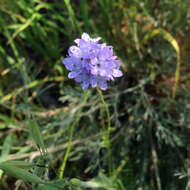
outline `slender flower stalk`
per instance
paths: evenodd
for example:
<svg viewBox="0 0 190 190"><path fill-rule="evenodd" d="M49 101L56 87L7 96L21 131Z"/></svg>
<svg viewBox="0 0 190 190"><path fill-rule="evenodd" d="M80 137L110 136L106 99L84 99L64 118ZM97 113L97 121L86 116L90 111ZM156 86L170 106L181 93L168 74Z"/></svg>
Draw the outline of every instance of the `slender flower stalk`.
<svg viewBox="0 0 190 190"><path fill-rule="evenodd" d="M69 155L71 147L72 139L73 139L74 129L77 124L79 120L80 113L82 112L82 108L84 107L81 107L76 114L76 118L72 124L70 129L70 133L69 138L67 149L65 154L63 162L60 168L59 178L62 179L63 177L64 172L66 165ZM87 101L89 95L89 91L87 91L86 90L85 95L83 103L85 104Z"/></svg>
<svg viewBox="0 0 190 190"><path fill-rule="evenodd" d="M109 174L111 177L112 169L112 165L111 150L110 136L111 128L111 121L110 114L108 106L104 100L102 92L100 89L96 88L98 92L100 99L100 100L102 103L105 109L107 118L107 131L108 132L104 133L103 134L105 141L105 145L107 149L108 153L108 166Z"/></svg>

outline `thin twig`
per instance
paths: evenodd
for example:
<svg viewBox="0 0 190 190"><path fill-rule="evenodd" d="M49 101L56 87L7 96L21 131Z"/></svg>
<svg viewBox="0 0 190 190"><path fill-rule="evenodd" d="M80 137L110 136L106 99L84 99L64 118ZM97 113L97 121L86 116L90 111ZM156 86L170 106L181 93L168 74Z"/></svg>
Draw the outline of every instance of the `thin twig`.
<svg viewBox="0 0 190 190"><path fill-rule="evenodd" d="M7 157L5 161L17 160L22 159L33 157L33 158L41 156L41 153L38 151L33 151L33 152L21 154L17 155L19 154L11 154ZM49 153L53 153L66 149L68 146L68 144L61 144L63 145L54 146L47 148L47 152ZM69 145L71 146L75 146L73 145L79 144L86 141L88 139L92 139L98 136L99 136L99 134L95 134L95 135L89 137L85 139L72 141L73 142Z"/></svg>

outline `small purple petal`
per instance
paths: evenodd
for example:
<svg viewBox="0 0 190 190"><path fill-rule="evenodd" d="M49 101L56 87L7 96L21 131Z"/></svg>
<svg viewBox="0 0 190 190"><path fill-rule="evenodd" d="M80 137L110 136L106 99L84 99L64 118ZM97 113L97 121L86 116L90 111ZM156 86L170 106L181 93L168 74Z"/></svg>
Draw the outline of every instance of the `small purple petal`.
<svg viewBox="0 0 190 190"><path fill-rule="evenodd" d="M79 74L75 72L70 72L68 76L68 78L72 79L73 78L74 78Z"/></svg>
<svg viewBox="0 0 190 190"><path fill-rule="evenodd" d="M89 82L85 81L83 82L82 83L82 89L85 90L89 87Z"/></svg>
<svg viewBox="0 0 190 190"><path fill-rule="evenodd" d="M93 88L95 88L97 86L97 82L98 82L97 78L95 76L93 77L92 77L90 82Z"/></svg>
<svg viewBox="0 0 190 190"><path fill-rule="evenodd" d="M74 55L72 56L79 57L80 59L81 55L81 51L80 48L79 48L76 46L71 46L69 49L69 55Z"/></svg>
<svg viewBox="0 0 190 190"><path fill-rule="evenodd" d="M90 37L87 33L83 33L82 35L82 39L86 41L90 41Z"/></svg>
<svg viewBox="0 0 190 190"><path fill-rule="evenodd" d="M99 68L99 72L100 76L105 77L103 76L107 76L107 74L106 70L100 69Z"/></svg>
<svg viewBox="0 0 190 190"><path fill-rule="evenodd" d="M118 67L120 67L121 63L119 60L114 60L114 64Z"/></svg>
<svg viewBox="0 0 190 190"><path fill-rule="evenodd" d="M68 70L72 70L73 66L73 64L71 60L71 58L65 58L62 62L65 66L67 69Z"/></svg>
<svg viewBox="0 0 190 190"><path fill-rule="evenodd" d="M91 63L92 65L96 65L98 63L98 59L96 57L91 59Z"/></svg>
<svg viewBox="0 0 190 190"><path fill-rule="evenodd" d="M79 45L80 39L75 39L74 42L78 45Z"/></svg>
<svg viewBox="0 0 190 190"><path fill-rule="evenodd" d="M91 67L91 74L94 75L98 75L98 68L97 67L93 67L92 69Z"/></svg>
<svg viewBox="0 0 190 190"><path fill-rule="evenodd" d="M123 75L121 71L116 69L114 69L113 72L113 76L116 77L121 77Z"/></svg>
<svg viewBox="0 0 190 190"><path fill-rule="evenodd" d="M92 39L93 42L97 42L102 39L101 38L101 37L99 37Z"/></svg>
<svg viewBox="0 0 190 190"><path fill-rule="evenodd" d="M102 90L106 90L107 88L107 82L103 80L102 79L99 83L99 85Z"/></svg>
<svg viewBox="0 0 190 190"><path fill-rule="evenodd" d="M112 46L108 46L104 47L100 53L99 58L100 56L100 59L104 61L105 60L112 58L113 54L113 50Z"/></svg>

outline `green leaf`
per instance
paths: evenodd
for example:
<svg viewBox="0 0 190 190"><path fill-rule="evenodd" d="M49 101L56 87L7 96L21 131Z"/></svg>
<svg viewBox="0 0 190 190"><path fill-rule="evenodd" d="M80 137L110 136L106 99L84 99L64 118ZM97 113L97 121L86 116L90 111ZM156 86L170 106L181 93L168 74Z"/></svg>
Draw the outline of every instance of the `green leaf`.
<svg viewBox="0 0 190 190"><path fill-rule="evenodd" d="M6 138L3 144L3 146L1 154L1 159L0 160L5 160L8 155L9 155L12 144L13 135L11 132Z"/></svg>
<svg viewBox="0 0 190 190"><path fill-rule="evenodd" d="M33 139L38 147L44 156L46 153L46 151L45 146L41 132L37 123L35 120L30 120L29 127L30 125L30 132Z"/></svg>
<svg viewBox="0 0 190 190"><path fill-rule="evenodd" d="M1 154L0 161L4 161L6 159L10 152L12 144L12 139L13 135L11 132L6 138L3 144L3 146ZM1 171L0 169L0 179L3 173L2 169Z"/></svg>
<svg viewBox="0 0 190 190"><path fill-rule="evenodd" d="M26 182L36 183L38 184L40 183L45 184L45 181L44 181L37 176L29 172L22 168L16 167L12 165L10 165L10 163L5 162L1 162L0 165L0 169L1 169L6 173L11 176L22 180Z"/></svg>
<svg viewBox="0 0 190 190"><path fill-rule="evenodd" d="M2 164L4 164L15 167L25 169L29 169L37 165L33 163L30 163L22 161L7 161L5 162L0 162L0 166Z"/></svg>
<svg viewBox="0 0 190 190"><path fill-rule="evenodd" d="M119 186L118 180L117 178L111 177L109 178L102 173L99 173L99 175L91 180L86 182L85 180L85 182L75 178L71 179L71 182L74 186L84 188L101 189L109 190L113 190L122 189L121 186L120 184Z"/></svg>

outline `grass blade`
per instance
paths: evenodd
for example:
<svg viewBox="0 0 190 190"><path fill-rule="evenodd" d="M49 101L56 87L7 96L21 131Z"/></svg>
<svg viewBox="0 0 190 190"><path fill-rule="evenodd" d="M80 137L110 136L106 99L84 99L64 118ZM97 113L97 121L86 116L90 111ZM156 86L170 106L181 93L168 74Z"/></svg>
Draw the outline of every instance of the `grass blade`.
<svg viewBox="0 0 190 190"><path fill-rule="evenodd" d="M66 7L68 10L68 12L72 22L72 24L77 32L80 34L82 33L81 29L78 23L73 10L71 5L70 0L64 0Z"/></svg>
<svg viewBox="0 0 190 190"><path fill-rule="evenodd" d="M38 125L36 121L34 120L30 120L30 123L29 123L31 135L34 141L40 150L43 155L47 154L46 153L46 150L42 135Z"/></svg>
<svg viewBox="0 0 190 190"><path fill-rule="evenodd" d="M180 55L180 49L178 44L174 37L168 32L165 30L161 28L157 28L159 29L155 29L151 32L145 35L144 39L142 40L145 42L149 39L157 35L160 35L166 40L170 43L175 50L177 54L177 64L175 74L175 82L174 86L172 90L172 97L175 98L176 94L176 90L177 88L180 75L180 67L181 63L180 58L181 60Z"/></svg>

